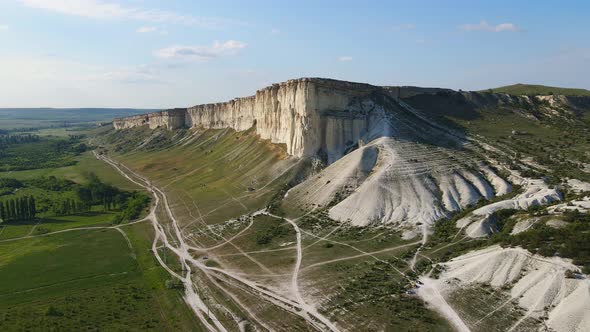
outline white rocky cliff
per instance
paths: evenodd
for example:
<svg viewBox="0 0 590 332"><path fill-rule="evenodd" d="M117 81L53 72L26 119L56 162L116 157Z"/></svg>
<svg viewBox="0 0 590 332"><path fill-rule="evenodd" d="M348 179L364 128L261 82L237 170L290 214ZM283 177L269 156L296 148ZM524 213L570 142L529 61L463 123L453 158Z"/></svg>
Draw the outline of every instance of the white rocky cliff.
<svg viewBox="0 0 590 332"><path fill-rule="evenodd" d="M181 127L218 129L227 128L243 131L254 127L260 137L279 144L285 144L289 154L298 157L319 156L329 166L291 190L286 203L311 209L335 203L328 212L333 219L350 222L354 225L391 224L405 230L407 238L423 233L425 239L435 221L478 201L507 193L509 184L464 151L464 145L468 142L463 137L429 120L400 99L423 94L433 94L449 90L410 87L380 87L364 84L312 78L292 80L257 91L255 96L235 99L224 103L199 105L183 110L174 110L115 120L114 124L117 129L139 126L177 128Z"/></svg>
<svg viewBox="0 0 590 332"><path fill-rule="evenodd" d="M425 92L431 93L439 90L410 87L384 88L365 84L315 78L303 78L276 84L258 91L254 96L234 99L228 102L193 106L187 109L177 109L124 118L115 119L113 123L116 129L130 128L135 126L164 127L171 129L183 127L196 128L200 127L213 129L230 128L240 131L246 130L254 126L262 139L269 139L272 143L285 144L289 154L298 157L312 156L322 152L329 164L339 158L347 148L357 143L366 133L371 124L370 106L362 103L378 92L396 98Z"/></svg>

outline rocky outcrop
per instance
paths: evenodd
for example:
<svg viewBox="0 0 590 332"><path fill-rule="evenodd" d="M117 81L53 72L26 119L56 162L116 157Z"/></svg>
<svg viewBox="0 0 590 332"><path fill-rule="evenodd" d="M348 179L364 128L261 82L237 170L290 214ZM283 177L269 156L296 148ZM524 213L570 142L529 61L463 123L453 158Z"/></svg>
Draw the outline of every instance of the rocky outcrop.
<svg viewBox="0 0 590 332"><path fill-rule="evenodd" d="M113 124L116 129L125 129L140 126L147 126L151 129L162 127L172 130L181 128L185 126L186 109L172 109L163 111L150 113L141 115L137 115L123 118L117 118L113 120Z"/></svg>
<svg viewBox="0 0 590 332"><path fill-rule="evenodd" d="M152 129L162 127L170 129L187 128L208 128L213 129L230 128L241 131L254 127L262 139L267 139L274 143L285 144L288 154L300 157L319 155L329 164L338 159L350 147L357 145L375 121L381 121L371 116L376 103L384 98L401 99L421 110L425 110L437 115L444 115L448 112L460 113L461 117L475 116L474 109L486 107L534 108L549 116L559 113L554 109L564 106L568 109L580 112L590 108L590 97L538 96L532 97L493 93L455 91L447 89L406 86L391 86L383 87L366 84L317 78L302 78L275 84L260 90L253 96L235 99L221 103L198 105L184 109L176 109L129 117L115 119L113 123L115 128L122 129L140 126L147 126ZM526 116L533 116L526 112Z"/></svg>
<svg viewBox="0 0 590 332"><path fill-rule="evenodd" d="M185 110L177 109L124 118L115 119L113 123L115 128L120 129L142 126L153 128L162 127L173 129L182 127L219 129L230 128L240 131L246 130L254 126L262 139L267 139L274 143L286 145L287 151L290 155L301 157L322 154L329 163L338 158L349 147L356 144L369 128L371 119L370 111L373 106L369 100L380 94L394 98L407 97L422 93L435 93L443 89L410 87L380 87L366 84L316 78L302 78L276 84L260 90L253 96L234 99L228 102L193 106Z"/></svg>

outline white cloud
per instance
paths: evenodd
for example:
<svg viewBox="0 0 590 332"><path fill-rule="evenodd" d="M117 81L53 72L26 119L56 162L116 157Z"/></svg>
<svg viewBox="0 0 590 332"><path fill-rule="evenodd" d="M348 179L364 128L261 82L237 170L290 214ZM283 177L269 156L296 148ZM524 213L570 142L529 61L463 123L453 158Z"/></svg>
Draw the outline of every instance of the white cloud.
<svg viewBox="0 0 590 332"><path fill-rule="evenodd" d="M200 18L182 15L174 12L155 9L144 9L124 6L117 3L110 3L99 0L19 0L22 4L30 8L46 10L68 15L78 16L96 19L102 19L106 20L115 19L123 19L162 23L171 23L191 25L195 25L203 27L214 27L227 23L221 20L213 19Z"/></svg>
<svg viewBox="0 0 590 332"><path fill-rule="evenodd" d="M136 32L141 33L145 33L156 32L158 29L156 27L145 26L137 28Z"/></svg>
<svg viewBox="0 0 590 332"><path fill-rule="evenodd" d="M159 58L166 59L175 59L197 61L205 61L225 55L235 54L238 51L248 46L245 43L233 40L223 42L215 41L212 46L200 46L180 45L176 45L154 51L154 55Z"/></svg>
<svg viewBox="0 0 590 332"><path fill-rule="evenodd" d="M513 23L503 23L495 25L490 25L487 21L482 21L477 24L466 24L459 26L459 29L465 31L477 31L500 32L509 32L507 31L513 32L521 30Z"/></svg>
<svg viewBox="0 0 590 332"><path fill-rule="evenodd" d="M8 30L8 26L6 25L0 25L0 32Z"/></svg>
<svg viewBox="0 0 590 332"><path fill-rule="evenodd" d="M351 61L354 59L350 56L340 56L339 58L338 56L338 61L345 62Z"/></svg>

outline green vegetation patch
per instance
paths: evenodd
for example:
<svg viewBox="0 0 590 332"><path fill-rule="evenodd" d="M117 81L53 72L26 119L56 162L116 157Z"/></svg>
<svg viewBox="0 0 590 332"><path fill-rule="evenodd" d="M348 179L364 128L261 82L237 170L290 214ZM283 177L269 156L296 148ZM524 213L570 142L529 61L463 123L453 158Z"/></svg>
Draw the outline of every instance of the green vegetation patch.
<svg viewBox="0 0 590 332"><path fill-rule="evenodd" d="M574 264L581 266L584 273L590 274L590 215L578 213L577 210L564 212L564 219L567 223L564 227L556 228L549 226L542 222L539 222L526 231L512 236L508 235L508 230L494 235L490 241L509 246L521 246L530 251L547 257L558 256L572 259Z"/></svg>
<svg viewBox="0 0 590 332"><path fill-rule="evenodd" d="M2 141L2 137L7 137L0 145L0 171L9 171L59 167L73 165L76 163L75 157L88 149L87 145L79 140L83 137L77 136L71 136L66 139L62 138L38 137L34 140L22 140L12 141L9 135L4 136L0 135L0 141Z"/></svg>
<svg viewBox="0 0 590 332"><path fill-rule="evenodd" d="M431 310L427 309L424 303L416 297L406 294L410 288L408 281L396 271L405 268L406 263L395 259L383 259L385 260L360 263L363 273L350 279L346 282L340 285L341 291L329 302L328 307L323 310L327 313L334 313L343 312L357 320L363 320L355 324L361 324L365 330L414 331L448 331L452 330L444 320Z"/></svg>
<svg viewBox="0 0 590 332"><path fill-rule="evenodd" d="M5 249L6 244L0 244L0 252L9 258L15 256L9 264L3 265L0 269L2 280L0 284L0 297L3 303L31 299L58 294L63 291L65 287L72 290L82 288L89 282L99 285L109 283L116 275L118 280L129 278L137 275L138 271L125 240L116 230L110 230L88 231L82 230L31 239L26 239L10 242L9 250ZM28 247L37 248L24 255L19 255L19 249Z"/></svg>
<svg viewBox="0 0 590 332"><path fill-rule="evenodd" d="M500 289L495 289L488 285L477 284L477 285L460 288L451 293L447 300L472 331L507 331L520 319L526 314L525 310L519 307L518 303L518 299L510 299L510 296ZM527 318L518 325L518 331L537 331L540 322L533 318Z"/></svg>
<svg viewBox="0 0 590 332"><path fill-rule="evenodd" d="M295 160L287 159L284 149L261 139L253 130L238 132L229 129L221 130L189 130L171 131L160 129L133 128L128 130L106 132L97 139L105 151L135 171L147 177L161 188L165 188L167 195L174 203L173 209L176 217L182 224L191 222L203 215L203 222L210 224L218 224L252 211L265 207L275 194L281 188L294 176L298 169Z"/></svg>
<svg viewBox="0 0 590 332"><path fill-rule="evenodd" d="M159 267L149 249L150 225L124 228L131 241L130 245L117 230L74 231L36 238L0 243L0 277L0 330L112 330L187 330L198 329L191 320L193 316L184 304L178 291L166 289L165 282L168 274Z"/></svg>
<svg viewBox="0 0 590 332"><path fill-rule="evenodd" d="M482 90L481 92L504 93L515 95L555 95L578 96L590 96L590 90L582 89L557 87L540 85L524 84L515 84L486 90Z"/></svg>

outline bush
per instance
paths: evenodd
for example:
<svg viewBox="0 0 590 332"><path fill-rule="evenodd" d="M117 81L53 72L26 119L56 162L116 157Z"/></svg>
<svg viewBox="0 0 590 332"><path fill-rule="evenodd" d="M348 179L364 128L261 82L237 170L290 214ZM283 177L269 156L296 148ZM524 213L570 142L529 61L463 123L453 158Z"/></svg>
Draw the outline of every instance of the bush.
<svg viewBox="0 0 590 332"><path fill-rule="evenodd" d="M176 279L172 280L173 279L169 279L165 281L165 285L167 289L175 289L184 290L184 285L181 281Z"/></svg>
<svg viewBox="0 0 590 332"><path fill-rule="evenodd" d="M150 200L149 196L139 192L135 192L132 196L128 198L126 202L122 206L122 211L114 216L111 222L114 224L119 224L123 222L130 221L136 219L140 216L142 211L145 207L149 205Z"/></svg>
<svg viewBox="0 0 590 332"><path fill-rule="evenodd" d="M259 245L265 245L270 243L274 238L287 236L289 233L289 229L279 224L274 224L269 228L265 230L257 232L256 239L256 243Z"/></svg>
<svg viewBox="0 0 590 332"><path fill-rule="evenodd" d="M46 311L46 316L60 317L64 315L64 313L60 310L52 305Z"/></svg>
<svg viewBox="0 0 590 332"><path fill-rule="evenodd" d="M25 181L28 185L43 189L50 191L65 191L71 189L75 183L72 181L65 179L59 179L54 176L47 177L43 176L42 177L38 177Z"/></svg>

